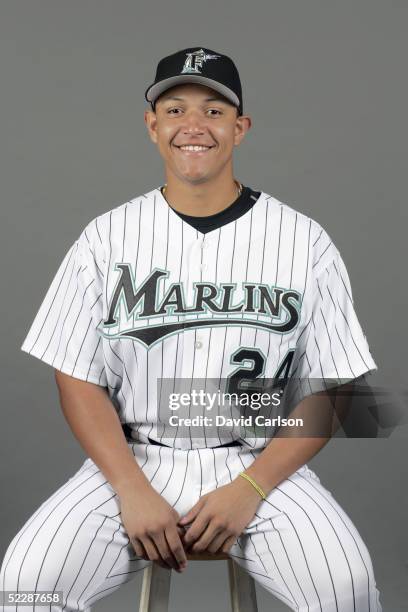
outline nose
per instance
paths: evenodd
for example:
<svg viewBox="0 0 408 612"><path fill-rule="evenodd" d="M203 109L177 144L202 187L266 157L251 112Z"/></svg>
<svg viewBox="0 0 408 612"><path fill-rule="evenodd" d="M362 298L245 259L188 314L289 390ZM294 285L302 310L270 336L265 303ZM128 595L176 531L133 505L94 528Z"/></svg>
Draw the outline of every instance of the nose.
<svg viewBox="0 0 408 612"><path fill-rule="evenodd" d="M191 112L186 112L184 118L183 126L182 130L184 134L199 134L204 133L205 129L205 118L198 112L193 111Z"/></svg>

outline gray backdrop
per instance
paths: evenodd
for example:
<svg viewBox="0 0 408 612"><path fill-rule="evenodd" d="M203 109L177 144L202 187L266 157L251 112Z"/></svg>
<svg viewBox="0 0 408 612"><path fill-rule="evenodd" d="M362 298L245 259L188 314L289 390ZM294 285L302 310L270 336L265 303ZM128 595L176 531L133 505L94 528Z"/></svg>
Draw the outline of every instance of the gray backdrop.
<svg viewBox="0 0 408 612"><path fill-rule="evenodd" d="M143 120L145 87L152 81L159 58L187 46L203 45L234 57L243 81L244 110L252 116L254 126L236 154L235 174L243 183L264 190L317 220L329 233L342 254L350 275L356 309L379 369L372 381L380 385L405 386L407 332L404 314L407 306L406 258L407 96L406 68L408 7L405 1L344 0L336 2L324 0L238 1L224 5L208 0L203 3L89 0L65 2L58 0L0 0L1 135L1 224L2 322L1 364L2 382L0 558L16 532L42 502L75 472L86 457L61 414L52 368L20 351L22 341L65 252L92 218L160 184L165 180L160 156L149 139ZM371 553L384 611L399 612L407 608L406 460L407 426L398 428L389 439L340 439L331 442L310 464L356 524ZM183 575L173 574L171 611L190 610L189 597L194 594L194 612L228 609L227 569L225 562L193 563ZM141 583L140 576L94 606L96 610L135 610ZM288 609L258 586L259 611Z"/></svg>

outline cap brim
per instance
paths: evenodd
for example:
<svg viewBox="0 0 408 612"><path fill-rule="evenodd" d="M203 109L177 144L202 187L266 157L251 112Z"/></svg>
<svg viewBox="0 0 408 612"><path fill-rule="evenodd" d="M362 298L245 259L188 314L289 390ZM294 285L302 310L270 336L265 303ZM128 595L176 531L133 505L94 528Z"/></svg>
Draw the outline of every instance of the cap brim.
<svg viewBox="0 0 408 612"><path fill-rule="evenodd" d="M145 99L152 103L166 90L174 86L186 83L197 83L208 86L222 94L226 98L233 104L238 107L240 103L239 99L233 91L225 86L214 80L200 75L194 75L191 74L187 75L177 75L163 80L158 83L151 86L146 90Z"/></svg>

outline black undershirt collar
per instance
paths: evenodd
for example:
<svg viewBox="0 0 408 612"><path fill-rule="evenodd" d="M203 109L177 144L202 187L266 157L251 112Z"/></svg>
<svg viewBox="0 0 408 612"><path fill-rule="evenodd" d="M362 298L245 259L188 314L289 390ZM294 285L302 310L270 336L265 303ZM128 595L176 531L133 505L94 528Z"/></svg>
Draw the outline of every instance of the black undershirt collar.
<svg viewBox="0 0 408 612"><path fill-rule="evenodd" d="M260 196L261 192L253 190L249 187L243 186L242 192L236 199L236 200L225 209L212 215L199 217L184 214L172 208L173 211L186 222L202 233L207 233L237 219L250 210Z"/></svg>

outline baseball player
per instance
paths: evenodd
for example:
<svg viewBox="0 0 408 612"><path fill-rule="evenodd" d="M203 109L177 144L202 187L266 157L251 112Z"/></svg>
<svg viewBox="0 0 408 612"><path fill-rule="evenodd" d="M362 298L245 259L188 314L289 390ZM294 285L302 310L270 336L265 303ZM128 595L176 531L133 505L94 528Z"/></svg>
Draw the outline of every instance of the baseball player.
<svg viewBox="0 0 408 612"><path fill-rule="evenodd" d="M233 176L233 152L251 127L251 117L244 115L240 78L234 62L223 54L201 47L184 49L162 59L145 96L151 106L144 112L148 133L163 159L166 182L90 220L66 253L20 348L54 367L62 408L73 432L89 456L74 475L45 500L14 536L6 551L0 573L2 591L63 591L62 611L89 611L97 601L112 593L154 561L167 568L186 569L186 551L226 552L266 589L294 611L378 612L382 610L370 555L354 523L307 464L330 438L261 435L256 427L198 427L185 415L196 416L192 392L183 413L178 388L192 391L197 380L204 389L235 390L246 380L353 380L377 369L354 309L349 277L339 250L319 223L265 192L244 185ZM317 395L312 392L301 400L315 406ZM2 612L20 609L19 603L5 604ZM180 399L178 410L169 400ZM49 610L61 609L51 601Z"/></svg>

